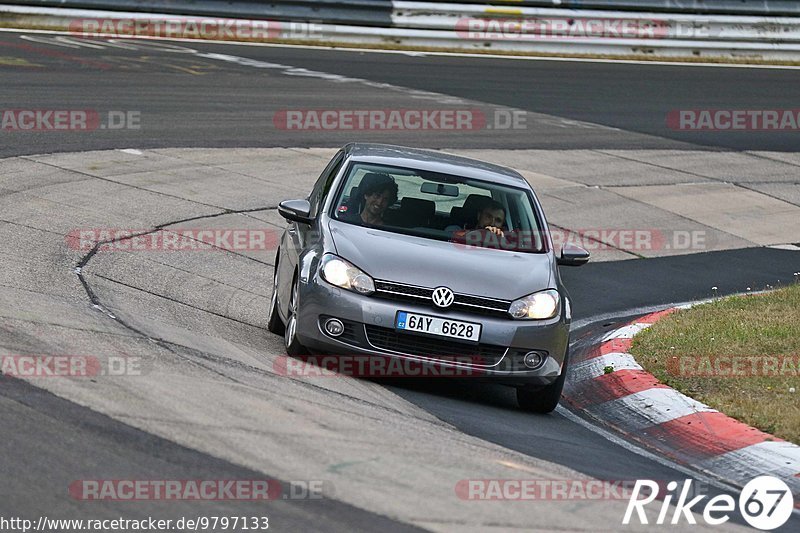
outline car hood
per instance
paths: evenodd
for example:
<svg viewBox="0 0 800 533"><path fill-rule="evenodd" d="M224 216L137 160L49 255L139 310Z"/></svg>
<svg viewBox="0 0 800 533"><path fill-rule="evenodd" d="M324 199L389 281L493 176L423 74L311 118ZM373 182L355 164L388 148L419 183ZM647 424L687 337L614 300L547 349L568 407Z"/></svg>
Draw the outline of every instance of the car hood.
<svg viewBox="0 0 800 533"><path fill-rule="evenodd" d="M427 287L447 286L456 292L502 299L512 300L539 290L553 287L552 258L546 253L537 254L469 247L452 243L394 233L331 220L329 227L338 255L354 264L376 279Z"/></svg>

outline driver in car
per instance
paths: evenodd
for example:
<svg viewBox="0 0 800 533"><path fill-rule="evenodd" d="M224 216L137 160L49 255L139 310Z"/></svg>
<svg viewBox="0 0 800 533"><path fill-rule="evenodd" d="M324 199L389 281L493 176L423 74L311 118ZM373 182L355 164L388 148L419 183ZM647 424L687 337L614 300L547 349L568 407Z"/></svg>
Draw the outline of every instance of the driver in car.
<svg viewBox="0 0 800 533"><path fill-rule="evenodd" d="M491 200L478 212L477 221L475 227L470 229L481 229L486 230L500 237L504 236L502 228L505 223L505 210L501 204L495 200Z"/></svg>
<svg viewBox="0 0 800 533"><path fill-rule="evenodd" d="M474 223L470 224L466 224L464 228L455 225L449 226L444 230L453 232L452 237L456 242L465 241L472 244L483 243L484 246L490 247L494 247L499 244L497 237L503 239L505 235L502 229L505 223L505 210L499 202L491 199L487 199L478 212ZM491 239L485 239L491 235Z"/></svg>

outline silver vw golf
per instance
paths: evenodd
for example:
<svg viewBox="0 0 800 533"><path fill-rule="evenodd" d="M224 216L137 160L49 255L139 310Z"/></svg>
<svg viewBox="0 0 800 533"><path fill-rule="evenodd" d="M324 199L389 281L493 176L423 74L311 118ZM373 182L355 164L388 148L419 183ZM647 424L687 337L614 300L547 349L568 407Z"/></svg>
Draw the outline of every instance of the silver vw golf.
<svg viewBox="0 0 800 533"><path fill-rule="evenodd" d="M292 356L317 353L396 359L445 368L516 387L520 408L545 414L557 406L565 378L569 343L570 299L561 281L557 265L580 265L587 262L590 254L577 246L566 245L557 258L541 206L527 181L514 170L479 161L430 151L376 144L349 144L339 150L321 174L307 199L282 201L278 212L290 223L282 235L276 260L268 324L270 331L284 336L287 353Z"/></svg>

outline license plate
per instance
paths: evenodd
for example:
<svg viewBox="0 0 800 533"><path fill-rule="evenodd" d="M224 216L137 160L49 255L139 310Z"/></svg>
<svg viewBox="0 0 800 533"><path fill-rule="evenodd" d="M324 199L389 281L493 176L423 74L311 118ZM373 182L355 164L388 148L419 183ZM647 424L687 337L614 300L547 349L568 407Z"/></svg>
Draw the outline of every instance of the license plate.
<svg viewBox="0 0 800 533"><path fill-rule="evenodd" d="M479 324L447 319L439 317L418 314L401 311L397 313L396 322L396 329L410 332L414 332L475 342L479 341L482 326Z"/></svg>

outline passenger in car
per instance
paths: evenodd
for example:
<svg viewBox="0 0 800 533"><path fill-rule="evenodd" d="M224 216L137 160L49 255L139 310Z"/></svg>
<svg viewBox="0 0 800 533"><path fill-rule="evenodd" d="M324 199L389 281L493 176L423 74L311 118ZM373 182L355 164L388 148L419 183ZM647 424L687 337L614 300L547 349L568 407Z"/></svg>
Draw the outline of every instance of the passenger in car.
<svg viewBox="0 0 800 533"><path fill-rule="evenodd" d="M355 219L353 222L371 225L384 225L383 215L388 207L397 201L398 191L398 186L392 177L386 174L368 173L363 177L358 189L358 216L350 215Z"/></svg>

